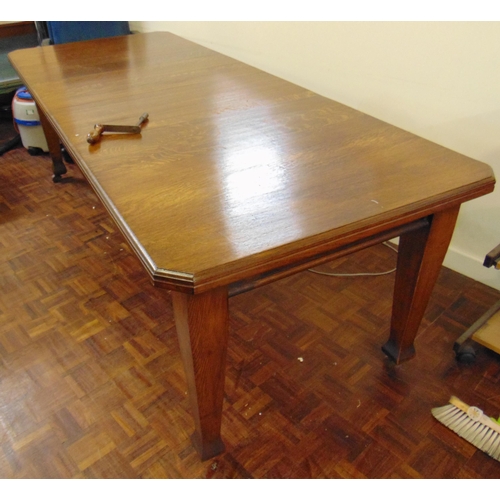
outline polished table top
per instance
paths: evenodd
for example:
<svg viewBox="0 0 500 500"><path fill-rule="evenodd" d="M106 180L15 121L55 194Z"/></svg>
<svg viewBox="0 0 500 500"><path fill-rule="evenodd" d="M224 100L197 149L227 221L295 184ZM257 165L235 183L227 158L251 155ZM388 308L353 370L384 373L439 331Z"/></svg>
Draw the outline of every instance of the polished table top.
<svg viewBox="0 0 500 500"><path fill-rule="evenodd" d="M400 235L390 334L382 349L397 364L415 356L414 340L450 241L461 203L493 191L495 181L490 167L256 69L168 33L153 33L18 51L9 56L37 102L54 165L54 181L64 172L59 145L61 139L145 266L155 284L171 289L173 309L195 428L191 441L203 460L210 458L225 450L221 434L225 370L229 328L229 296L330 259ZM85 141L94 124L133 125L145 111L151 116L141 135L107 135L91 146Z"/></svg>
<svg viewBox="0 0 500 500"><path fill-rule="evenodd" d="M490 167L293 84L174 35L162 32L30 49L12 53L10 59L65 144L158 285L196 293L249 278L283 266L295 264L371 233L424 217L439 207L463 202L493 190L494 179ZM141 135L109 135L93 146L85 142L95 123L133 125L144 111L151 116Z"/></svg>

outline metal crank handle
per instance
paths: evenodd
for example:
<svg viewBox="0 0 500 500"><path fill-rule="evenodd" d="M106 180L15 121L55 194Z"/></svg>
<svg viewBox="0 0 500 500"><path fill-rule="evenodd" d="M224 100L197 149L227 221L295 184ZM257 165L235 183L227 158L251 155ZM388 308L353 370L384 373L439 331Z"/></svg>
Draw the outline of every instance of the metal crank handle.
<svg viewBox="0 0 500 500"><path fill-rule="evenodd" d="M93 131L88 134L87 138L87 142L90 144L94 144L99 141L100 137L104 130L103 126L99 124L96 124Z"/></svg>
<svg viewBox="0 0 500 500"><path fill-rule="evenodd" d="M101 135L105 132L113 132L135 134L139 134L141 131L141 126L144 122L148 120L148 113L144 113L139 119L138 123L134 126L122 125L110 125L96 124L93 131L88 134L87 139L88 144L94 144L100 140Z"/></svg>
<svg viewBox="0 0 500 500"><path fill-rule="evenodd" d="M137 126L141 126L142 124L148 120L149 114L147 113L143 113L139 119Z"/></svg>

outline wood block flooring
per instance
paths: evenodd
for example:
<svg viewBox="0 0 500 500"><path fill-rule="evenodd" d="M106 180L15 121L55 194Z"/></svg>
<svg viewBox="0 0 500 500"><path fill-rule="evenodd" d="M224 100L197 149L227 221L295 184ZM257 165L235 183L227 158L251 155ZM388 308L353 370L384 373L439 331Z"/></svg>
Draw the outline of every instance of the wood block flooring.
<svg viewBox="0 0 500 500"><path fill-rule="evenodd" d="M446 405L451 394L497 418L500 413L500 356L476 344L476 363L465 367L456 362L452 343L500 297L500 293L443 267L416 342L417 358L396 368L380 350L388 335L394 274L379 277L333 278L304 272L276 283L230 299L230 334L222 433L228 450L217 458L201 463L188 438L193 428L168 291L153 288L139 262L76 167L70 165L67 183L52 184L49 156L31 157L22 146L0 157L0 478L500 478L500 463L481 452L430 416L432 407ZM394 267L395 253L380 245L321 267L336 272L377 272Z"/></svg>

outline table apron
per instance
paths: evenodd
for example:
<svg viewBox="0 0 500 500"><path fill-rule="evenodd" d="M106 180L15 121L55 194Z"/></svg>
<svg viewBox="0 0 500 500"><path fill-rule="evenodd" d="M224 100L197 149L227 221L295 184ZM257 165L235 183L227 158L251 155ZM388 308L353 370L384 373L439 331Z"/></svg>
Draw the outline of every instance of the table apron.
<svg viewBox="0 0 500 500"><path fill-rule="evenodd" d="M328 262L338 258L387 241L409 232L429 226L430 222L429 216L424 218L372 235L362 239L305 259L301 261L274 269L251 278L239 281L229 285L228 292L230 297L246 292L302 271Z"/></svg>

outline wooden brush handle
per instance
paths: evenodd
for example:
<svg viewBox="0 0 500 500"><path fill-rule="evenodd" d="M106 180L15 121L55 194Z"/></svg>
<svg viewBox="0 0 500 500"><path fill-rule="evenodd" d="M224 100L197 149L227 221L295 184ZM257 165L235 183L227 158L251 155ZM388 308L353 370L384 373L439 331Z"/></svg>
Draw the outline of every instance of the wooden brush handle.
<svg viewBox="0 0 500 500"><path fill-rule="evenodd" d="M455 396L451 396L449 403L461 410L474 420L476 420L489 427L495 431L500 434L500 425L486 415L484 413L481 409L473 406L470 406L463 402Z"/></svg>
<svg viewBox="0 0 500 500"><path fill-rule="evenodd" d="M458 408L466 413L467 413L469 409L469 405L461 401L461 400L454 396L451 396L449 402L451 404Z"/></svg>

